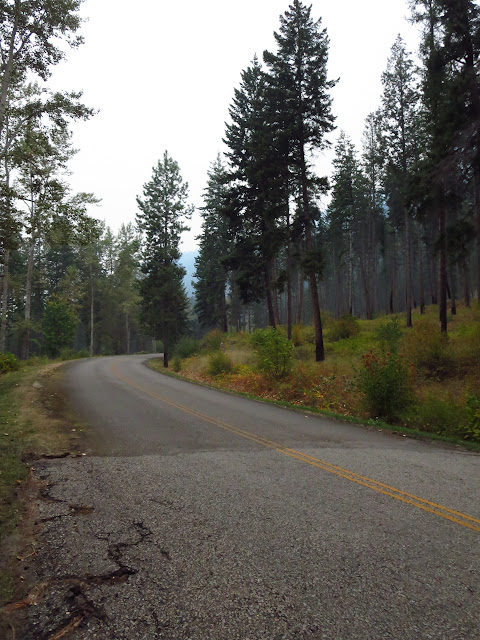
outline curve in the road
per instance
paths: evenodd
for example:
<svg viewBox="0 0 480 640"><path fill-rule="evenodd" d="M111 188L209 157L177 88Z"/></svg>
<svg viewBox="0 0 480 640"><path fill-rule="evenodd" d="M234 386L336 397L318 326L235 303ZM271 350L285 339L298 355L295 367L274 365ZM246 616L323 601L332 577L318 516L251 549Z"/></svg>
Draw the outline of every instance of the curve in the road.
<svg viewBox="0 0 480 640"><path fill-rule="evenodd" d="M480 519L476 518L432 502L353 472L308 455L294 449L289 448L251 432L246 431L225 422L216 419L196 410L176 402L166 397L146 389L120 373L113 362L109 367L114 375L130 386L145 394L199 419L263 446L273 449L281 453L370 489L391 497L410 505L451 521L469 529L480 532Z"/></svg>

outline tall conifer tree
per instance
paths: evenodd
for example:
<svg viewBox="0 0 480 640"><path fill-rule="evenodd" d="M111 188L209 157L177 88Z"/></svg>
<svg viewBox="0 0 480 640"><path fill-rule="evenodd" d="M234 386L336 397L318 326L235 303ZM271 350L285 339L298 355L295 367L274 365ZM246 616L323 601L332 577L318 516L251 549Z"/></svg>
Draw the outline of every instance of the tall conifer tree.
<svg viewBox="0 0 480 640"><path fill-rule="evenodd" d="M305 245L307 254L305 262L309 280L315 329L316 351L316 360L321 362L325 358L317 281L318 269L316 265L313 231L314 225L311 207L311 196L314 191L325 188L326 180L314 180L309 167L308 154L327 147L325 135L334 129L334 118L331 112L331 99L329 92L336 82L327 80L327 66L329 41L325 29L321 30L321 19L315 22L311 16L311 9L298 0L294 2L280 19L280 30L274 34L277 45L277 54L264 51L264 60L268 67L272 84L281 96L284 116L282 120L289 123L288 135L291 145L291 155L293 163L293 170L297 178L297 191L302 213L302 221L305 232Z"/></svg>
<svg viewBox="0 0 480 640"><path fill-rule="evenodd" d="M186 270L179 265L180 253L179 246L182 232L190 229L184 222L191 217L193 209L188 203L188 184L183 182L178 165L165 151L163 157L153 169L152 179L143 186L143 198L137 197L137 203L140 211L137 215L137 222L143 234L143 243L141 257L141 270L144 276L140 284L142 315L144 322L157 337L162 337L164 348L164 366L168 368L169 346L184 333L187 327L187 299L182 281Z"/></svg>

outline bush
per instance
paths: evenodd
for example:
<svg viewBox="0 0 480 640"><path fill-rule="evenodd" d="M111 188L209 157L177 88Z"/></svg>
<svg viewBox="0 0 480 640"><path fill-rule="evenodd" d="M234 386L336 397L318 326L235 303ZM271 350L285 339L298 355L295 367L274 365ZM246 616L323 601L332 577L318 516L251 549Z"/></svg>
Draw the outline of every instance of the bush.
<svg viewBox="0 0 480 640"><path fill-rule="evenodd" d="M216 351L220 350L224 336L222 332L216 329L207 333L203 338L202 343L202 347L207 351Z"/></svg>
<svg viewBox="0 0 480 640"><path fill-rule="evenodd" d="M360 332L360 326L357 318L349 314L345 314L335 321L333 322L329 332L330 341L336 341L357 336Z"/></svg>
<svg viewBox="0 0 480 640"><path fill-rule="evenodd" d="M364 394L367 409L372 417L391 419L396 417L413 403L413 389L410 368L403 358L395 354L388 353L380 358L371 351L367 354L362 356L362 368L357 373L356 381L358 389Z"/></svg>
<svg viewBox="0 0 480 640"><path fill-rule="evenodd" d="M176 354L173 358L172 363L172 367L173 371L177 373L181 371L182 365L182 359L177 355Z"/></svg>
<svg viewBox="0 0 480 640"><path fill-rule="evenodd" d="M447 335L441 333L437 324L430 321L418 320L415 326L404 335L404 351L407 358L428 377L435 377L441 379L450 374L454 364L454 360Z"/></svg>
<svg viewBox="0 0 480 640"><path fill-rule="evenodd" d="M8 372L18 370L19 366L17 359L13 354L9 353L0 354L0 375L8 373Z"/></svg>
<svg viewBox="0 0 480 640"><path fill-rule="evenodd" d="M90 353L87 349L83 349L78 351L68 348L61 350L60 357L61 361L78 359L90 357Z"/></svg>
<svg viewBox="0 0 480 640"><path fill-rule="evenodd" d="M207 370L207 374L214 376L220 375L222 373L229 373L233 371L234 366L232 360L229 355L219 350L213 353L209 356Z"/></svg>
<svg viewBox="0 0 480 640"><path fill-rule="evenodd" d="M196 354L200 351L200 341L190 337L182 337L176 344L173 350L173 358L177 357L181 359L185 359L190 357Z"/></svg>
<svg viewBox="0 0 480 640"><path fill-rule="evenodd" d="M272 328L266 329L258 329L254 331L251 337L251 342L257 353L258 368L262 371L277 377L284 377L291 371L293 362L293 343L282 333Z"/></svg>
<svg viewBox="0 0 480 640"><path fill-rule="evenodd" d="M459 435L467 440L471 440L475 442L480 442L480 396L471 395L466 398L466 408L467 420L466 424L459 429Z"/></svg>
<svg viewBox="0 0 480 640"><path fill-rule="evenodd" d="M375 337L378 342L383 353L389 352L393 353L397 353L399 346L399 344L403 336L403 331L400 326L398 321L398 317L395 316L385 323L384 323L378 327Z"/></svg>

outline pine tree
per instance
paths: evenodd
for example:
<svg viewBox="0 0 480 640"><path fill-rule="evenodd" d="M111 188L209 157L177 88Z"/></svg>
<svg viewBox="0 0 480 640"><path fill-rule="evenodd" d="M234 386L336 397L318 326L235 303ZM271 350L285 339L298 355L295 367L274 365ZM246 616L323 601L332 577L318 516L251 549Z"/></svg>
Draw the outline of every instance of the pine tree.
<svg viewBox="0 0 480 640"><path fill-rule="evenodd" d="M225 210L234 242L230 249L228 263L235 272L235 278L244 303L259 301L264 294L266 298L270 325L275 327L276 321L272 296L274 261L283 240L283 233L278 220L283 216L287 202L279 168L279 157L275 145L277 134L272 122L272 112L266 88L266 79L258 60L254 58L252 65L242 72L242 81L239 89L235 89L234 99L229 110L231 123L226 126L225 142L228 148L226 155L230 164L230 193Z"/></svg>
<svg viewBox="0 0 480 640"><path fill-rule="evenodd" d="M404 239L405 269L405 293L407 317L407 327L412 327L412 284L411 233L412 223L411 219L409 186L412 164L415 164L416 138L415 133L419 95L417 89L413 62L408 53L402 38L398 36L392 48L386 71L382 74L383 94L383 131L387 178L386 182L390 190L389 197L391 207L393 202L397 200L402 212Z"/></svg>
<svg viewBox="0 0 480 640"><path fill-rule="evenodd" d="M195 291L195 311L201 326L208 329L217 328L224 332L228 331L227 315L226 294L228 271L223 260L227 257L230 242L228 228L228 221L225 215L225 208L228 189L227 184L227 172L219 154L208 173L208 179L204 197L204 206L200 209L203 219L202 232L198 239L200 243L198 255L195 259L195 274L196 280L193 284Z"/></svg>
<svg viewBox="0 0 480 640"><path fill-rule="evenodd" d="M184 221L191 217L193 209L188 203L188 184L183 182L178 165L165 151L163 157L153 169L152 179L143 186L143 198L137 197L137 203L140 211L137 215L137 223L143 235L143 242L141 256L141 271L143 275L140 285L142 316L144 322L157 337L162 337L164 346L164 366L168 368L169 348L187 329L187 299L182 280L186 271L179 265L180 253L179 246L182 232L189 230Z"/></svg>
<svg viewBox="0 0 480 640"><path fill-rule="evenodd" d="M280 20L280 31L274 34L277 45L277 54L264 51L264 60L268 67L272 85L282 98L276 102L283 105L283 122L289 123L288 134L291 151L292 170L296 177L298 199L301 204L302 218L305 234L306 261L312 301L316 346L316 361L325 359L317 280L319 261L315 259L313 236L314 223L311 211L312 194L321 189L325 189L325 180L314 180L307 159L309 153L327 147L325 135L334 129L329 91L336 82L327 80L328 38L325 29L320 29L321 21L314 22L311 16L311 7L306 7L299 0L295 0Z"/></svg>

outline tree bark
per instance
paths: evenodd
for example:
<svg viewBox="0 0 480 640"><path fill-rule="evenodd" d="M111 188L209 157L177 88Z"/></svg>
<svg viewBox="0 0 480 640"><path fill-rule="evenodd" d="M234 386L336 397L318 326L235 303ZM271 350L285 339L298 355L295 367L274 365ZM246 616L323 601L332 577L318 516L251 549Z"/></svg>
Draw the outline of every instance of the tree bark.
<svg viewBox="0 0 480 640"><path fill-rule="evenodd" d="M419 245L418 249L419 253L419 282L420 304L420 313L423 315L425 312L425 290L424 279L423 256L423 247L421 235L421 232L419 232L418 241L419 241Z"/></svg>
<svg viewBox="0 0 480 640"><path fill-rule="evenodd" d="M2 308L0 330L0 353L5 353L6 343L7 314L8 298L8 287L10 250L6 248L4 257L3 272L2 297Z"/></svg>
<svg viewBox="0 0 480 640"><path fill-rule="evenodd" d="M169 366L168 340L168 327L167 322L164 321L163 326L163 358L164 368L168 368Z"/></svg>
<svg viewBox="0 0 480 640"><path fill-rule="evenodd" d="M272 298L272 291L270 279L270 265L267 264L265 268L264 279L265 277L265 287L267 306L268 311L269 325L274 329L276 329L276 320Z"/></svg>
<svg viewBox="0 0 480 640"><path fill-rule="evenodd" d="M447 267L446 244L446 212L443 204L440 204L438 213L439 217L439 292L440 296L439 307L439 315L441 332L445 334L447 333Z"/></svg>
<svg viewBox="0 0 480 640"><path fill-rule="evenodd" d="M406 293L406 310L407 328L412 328L412 288L411 259L410 228L410 219L408 210L405 206L404 213L405 235L405 271Z"/></svg>
<svg viewBox="0 0 480 640"><path fill-rule="evenodd" d="M90 263L90 298L91 296L90 305L90 341L89 348L90 356L93 356L94 352L94 295L93 272L93 267Z"/></svg>
<svg viewBox="0 0 480 640"><path fill-rule="evenodd" d="M325 360L325 356L322 325L316 278L317 277L312 267L308 275L310 287L312 307L312 312L315 329L315 358L317 362ZM312 230L312 223L310 215L309 204L305 155L305 150L303 140L301 140L300 148L301 166L302 197L303 213L305 229L305 244L307 252L312 251L313 247Z"/></svg>

